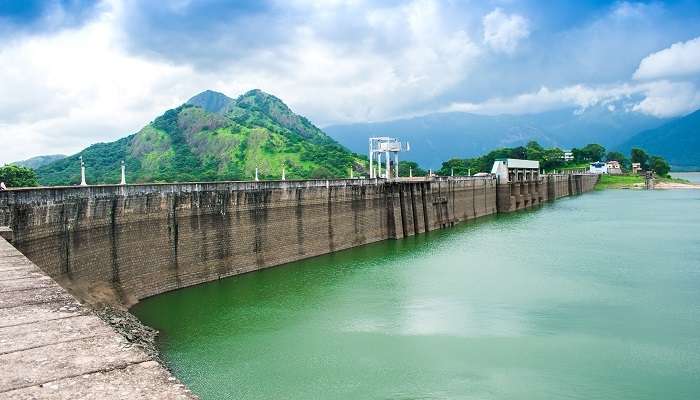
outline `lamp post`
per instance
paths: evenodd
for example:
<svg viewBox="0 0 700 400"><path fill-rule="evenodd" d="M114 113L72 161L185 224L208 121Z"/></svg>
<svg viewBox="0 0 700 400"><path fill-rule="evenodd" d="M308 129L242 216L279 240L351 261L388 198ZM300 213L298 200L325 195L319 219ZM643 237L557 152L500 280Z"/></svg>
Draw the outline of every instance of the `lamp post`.
<svg viewBox="0 0 700 400"><path fill-rule="evenodd" d="M121 162L121 178L120 185L126 185L125 170L125 164L123 160Z"/></svg>
<svg viewBox="0 0 700 400"><path fill-rule="evenodd" d="M85 168L83 158L81 155L79 158L80 159L81 177L81 181L80 186L87 186L85 175Z"/></svg>

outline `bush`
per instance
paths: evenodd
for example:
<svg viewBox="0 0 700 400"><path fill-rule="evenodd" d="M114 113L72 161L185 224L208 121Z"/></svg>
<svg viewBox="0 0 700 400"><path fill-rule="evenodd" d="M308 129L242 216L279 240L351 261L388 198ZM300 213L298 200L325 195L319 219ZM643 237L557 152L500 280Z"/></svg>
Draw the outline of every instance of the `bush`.
<svg viewBox="0 0 700 400"><path fill-rule="evenodd" d="M656 174L663 177L667 176L670 171L670 165L666 160L661 157L657 156L652 156L649 160L650 167Z"/></svg>
<svg viewBox="0 0 700 400"><path fill-rule="evenodd" d="M34 170L29 168L13 165L11 164L0 167L0 182L4 182L8 188L11 187L33 187L38 186L38 182L36 174Z"/></svg>

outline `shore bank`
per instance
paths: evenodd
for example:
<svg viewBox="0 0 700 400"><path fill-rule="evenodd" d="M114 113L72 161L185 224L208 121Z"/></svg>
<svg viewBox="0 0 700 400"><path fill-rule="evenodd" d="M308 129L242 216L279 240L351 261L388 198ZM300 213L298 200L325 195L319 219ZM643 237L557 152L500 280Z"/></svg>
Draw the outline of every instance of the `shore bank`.
<svg viewBox="0 0 700 400"><path fill-rule="evenodd" d="M596 190L613 189L637 189L641 190L645 188L644 177L637 175L602 175L595 188ZM674 189L700 189L700 184L683 179L668 177L657 177L654 184L654 188L663 190Z"/></svg>
<svg viewBox="0 0 700 400"><path fill-rule="evenodd" d="M671 182L667 182L664 181L655 183L655 189L660 189L664 190L669 189L700 189L700 184L695 183Z"/></svg>

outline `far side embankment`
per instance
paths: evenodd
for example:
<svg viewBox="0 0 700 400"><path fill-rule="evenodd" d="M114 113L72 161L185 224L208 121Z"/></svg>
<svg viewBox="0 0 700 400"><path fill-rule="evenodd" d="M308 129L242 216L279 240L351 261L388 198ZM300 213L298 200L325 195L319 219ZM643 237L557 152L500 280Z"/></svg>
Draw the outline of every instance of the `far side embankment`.
<svg viewBox="0 0 700 400"><path fill-rule="evenodd" d="M399 238L453 225L459 222L498 212L508 212L531 207L546 201L591 190L598 178L591 175L545 175L500 184L492 177L458 177L429 179L268 181L39 188L0 192L0 226L10 226L14 234L13 244L34 263L81 299L93 303L132 304L140 299L167 291L386 239Z"/></svg>

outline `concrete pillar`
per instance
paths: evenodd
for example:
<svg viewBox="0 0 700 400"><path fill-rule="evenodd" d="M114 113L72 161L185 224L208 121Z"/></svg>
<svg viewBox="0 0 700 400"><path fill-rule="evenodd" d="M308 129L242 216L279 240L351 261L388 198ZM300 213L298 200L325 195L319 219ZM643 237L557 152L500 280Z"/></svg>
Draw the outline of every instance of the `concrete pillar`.
<svg viewBox="0 0 700 400"><path fill-rule="evenodd" d="M286 180L286 176L285 169L283 166L282 171L281 181L282 179L283 181Z"/></svg>
<svg viewBox="0 0 700 400"><path fill-rule="evenodd" d="M386 164L386 178L389 179L391 178L391 169L390 164L391 156L389 152L385 152Z"/></svg>
<svg viewBox="0 0 700 400"><path fill-rule="evenodd" d="M126 184L125 173L125 164L123 160L121 162L121 178L120 185L124 185Z"/></svg>
<svg viewBox="0 0 700 400"><path fill-rule="evenodd" d="M256 166L255 171L255 181L259 181L258 174L258 169Z"/></svg>
<svg viewBox="0 0 700 400"><path fill-rule="evenodd" d="M399 159L398 152L396 152L395 155L395 177L398 178L399 176Z"/></svg>
<svg viewBox="0 0 700 400"><path fill-rule="evenodd" d="M373 161L373 155L371 139L370 138L369 147L369 155L368 153L369 159L369 170L370 178L374 178Z"/></svg>
<svg viewBox="0 0 700 400"><path fill-rule="evenodd" d="M79 159L80 159L81 177L81 181L80 186L87 186L85 174L85 169L84 162L82 156L80 156Z"/></svg>

